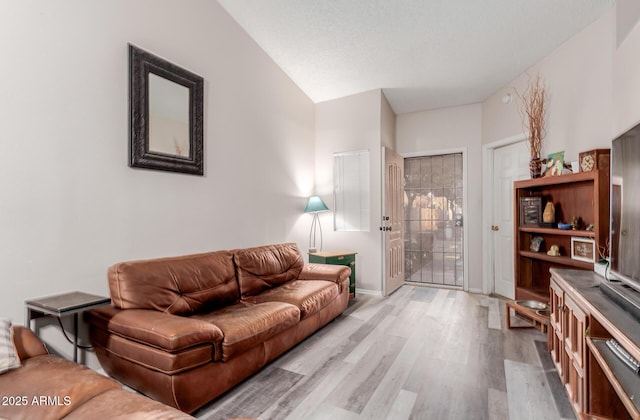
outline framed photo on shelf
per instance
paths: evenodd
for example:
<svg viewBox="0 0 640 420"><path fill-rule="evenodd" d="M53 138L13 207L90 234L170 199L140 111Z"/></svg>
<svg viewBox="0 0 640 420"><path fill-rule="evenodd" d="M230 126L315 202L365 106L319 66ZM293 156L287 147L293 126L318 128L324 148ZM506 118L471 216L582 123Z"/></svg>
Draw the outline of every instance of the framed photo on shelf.
<svg viewBox="0 0 640 420"><path fill-rule="evenodd" d="M592 263L594 263L596 259L596 248L594 239L587 238L571 237L571 258L577 260Z"/></svg>
<svg viewBox="0 0 640 420"><path fill-rule="evenodd" d="M528 197L520 197L520 224L524 226L533 226L538 227L542 221L542 197L538 196L532 196Z"/></svg>
<svg viewBox="0 0 640 420"><path fill-rule="evenodd" d="M553 153L547 156L547 160L545 165L542 169L542 177L557 176L562 175L564 167L564 151Z"/></svg>
<svg viewBox="0 0 640 420"><path fill-rule="evenodd" d="M541 251L541 247L544 241L543 237L539 236L536 236L531 239L530 244L530 251L535 252L539 252Z"/></svg>

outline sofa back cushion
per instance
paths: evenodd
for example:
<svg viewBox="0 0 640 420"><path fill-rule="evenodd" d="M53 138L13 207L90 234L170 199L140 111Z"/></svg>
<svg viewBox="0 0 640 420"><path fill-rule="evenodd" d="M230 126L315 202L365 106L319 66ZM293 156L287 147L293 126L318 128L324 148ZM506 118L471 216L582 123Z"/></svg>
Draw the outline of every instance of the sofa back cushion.
<svg viewBox="0 0 640 420"><path fill-rule="evenodd" d="M178 315L189 315L196 312L213 310L235 302L239 299L239 291L234 271L233 254L229 251L218 251L207 253L165 258L133 261L118 263L110 267L108 271L109 286L113 305L121 309L152 309Z"/></svg>
<svg viewBox="0 0 640 420"><path fill-rule="evenodd" d="M289 281L297 279L304 265L304 261L296 244L292 243L281 244L234 250L234 260L236 265L238 281L242 298L256 295L267 289L275 287Z"/></svg>

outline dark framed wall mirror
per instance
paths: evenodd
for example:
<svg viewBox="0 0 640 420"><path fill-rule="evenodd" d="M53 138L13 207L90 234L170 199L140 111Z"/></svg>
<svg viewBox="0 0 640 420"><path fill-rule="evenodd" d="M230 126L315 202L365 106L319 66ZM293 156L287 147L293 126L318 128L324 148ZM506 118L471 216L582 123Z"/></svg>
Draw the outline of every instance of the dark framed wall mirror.
<svg viewBox="0 0 640 420"><path fill-rule="evenodd" d="M129 64L130 148L130 157L129 166L134 167L203 175L204 171L203 158L203 78L133 45L129 45Z"/></svg>

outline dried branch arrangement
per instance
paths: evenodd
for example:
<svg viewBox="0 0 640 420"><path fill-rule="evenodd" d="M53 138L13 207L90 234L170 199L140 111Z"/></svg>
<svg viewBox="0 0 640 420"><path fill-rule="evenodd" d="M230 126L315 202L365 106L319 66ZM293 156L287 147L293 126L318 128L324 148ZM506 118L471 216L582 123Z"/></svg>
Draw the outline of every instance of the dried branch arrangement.
<svg viewBox="0 0 640 420"><path fill-rule="evenodd" d="M520 100L521 105L519 109L522 121L523 127L529 131L528 145L531 159L536 159L540 158L542 141L546 134L545 127L545 115L546 89L544 83L539 73L534 80L530 82L525 92L521 95L516 90L516 94Z"/></svg>

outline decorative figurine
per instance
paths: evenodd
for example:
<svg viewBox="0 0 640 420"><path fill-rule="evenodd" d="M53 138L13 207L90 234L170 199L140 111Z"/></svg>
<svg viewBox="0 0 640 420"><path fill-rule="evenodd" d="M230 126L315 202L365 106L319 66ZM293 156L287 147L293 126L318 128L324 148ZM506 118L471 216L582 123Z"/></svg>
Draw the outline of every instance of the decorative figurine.
<svg viewBox="0 0 640 420"><path fill-rule="evenodd" d="M574 217L571 222L572 231L573 230L578 230L578 218L576 217Z"/></svg>
<svg viewBox="0 0 640 420"><path fill-rule="evenodd" d="M543 214L543 222L546 223L554 223L555 221L555 207L553 203L554 202L548 202L545 207Z"/></svg>
<svg viewBox="0 0 640 420"><path fill-rule="evenodd" d="M591 223L587 226L586 230L589 231L594 231L595 229L595 225L592 223Z"/></svg>
<svg viewBox="0 0 640 420"><path fill-rule="evenodd" d="M558 245L552 245L547 253L547 255L552 256L560 256L560 252L559 247Z"/></svg>

